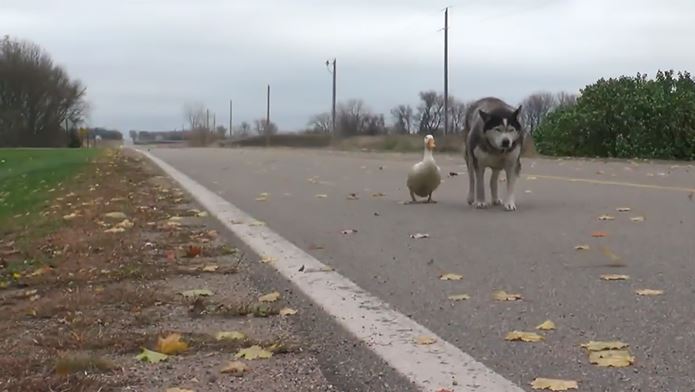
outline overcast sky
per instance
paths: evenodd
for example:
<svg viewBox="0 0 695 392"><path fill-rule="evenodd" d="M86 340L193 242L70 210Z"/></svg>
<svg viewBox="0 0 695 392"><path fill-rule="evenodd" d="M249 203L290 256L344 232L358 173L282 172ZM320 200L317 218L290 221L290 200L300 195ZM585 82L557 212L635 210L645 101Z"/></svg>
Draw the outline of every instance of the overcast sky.
<svg viewBox="0 0 695 392"><path fill-rule="evenodd" d="M443 8L450 5L450 93L463 101L493 94L515 103L536 90L575 91L599 78L644 72L653 75L657 69L695 70L695 55L691 41L695 34L695 0L348 0L0 0L0 34L32 40L50 52L55 60L87 85L92 111L90 125L118 128L162 130L182 127L184 102L199 101L216 111L218 123L228 124L228 99L234 99L234 124L265 116L265 84L272 84L271 118L285 131L302 128L312 114L330 110L331 78L324 64L328 57L338 58L338 101L361 97L372 110L385 113L399 103L417 104L418 92L427 89L443 90Z"/></svg>

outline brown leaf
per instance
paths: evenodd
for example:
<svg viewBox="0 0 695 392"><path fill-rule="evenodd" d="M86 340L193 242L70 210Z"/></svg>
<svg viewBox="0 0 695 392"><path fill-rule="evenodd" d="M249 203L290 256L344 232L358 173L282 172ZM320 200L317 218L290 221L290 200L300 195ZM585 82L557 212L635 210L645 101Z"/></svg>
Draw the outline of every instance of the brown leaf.
<svg viewBox="0 0 695 392"><path fill-rule="evenodd" d="M603 367L627 367L634 363L634 357L630 355L629 350L607 350L603 351L590 351L589 358L590 363Z"/></svg>
<svg viewBox="0 0 695 392"><path fill-rule="evenodd" d="M268 294L262 295L264 296L259 297L259 302L274 302L278 300L281 296L279 292L275 291Z"/></svg>
<svg viewBox="0 0 695 392"><path fill-rule="evenodd" d="M422 335L421 336L417 336L415 340L416 344L421 345L429 345L433 344L438 340L434 337Z"/></svg>
<svg viewBox="0 0 695 392"><path fill-rule="evenodd" d="M279 314L282 316L288 316L297 314L297 310L287 307L285 307L279 311Z"/></svg>
<svg viewBox="0 0 695 392"><path fill-rule="evenodd" d="M199 246L193 245L189 245L186 249L186 257L193 258L201 255L202 253L202 248Z"/></svg>
<svg viewBox="0 0 695 392"><path fill-rule="evenodd" d="M544 337L533 332L515 331L510 332L505 336L505 340L510 341L536 342L542 341Z"/></svg>
<svg viewBox="0 0 695 392"><path fill-rule="evenodd" d="M535 378L531 384L532 388L536 390L542 390L544 389L554 391L566 391L572 389L578 389L578 385L577 381L571 380L554 379L546 378Z"/></svg>
<svg viewBox="0 0 695 392"><path fill-rule="evenodd" d="M376 192L371 194L372 197L384 197L385 195L384 193L380 192Z"/></svg>
<svg viewBox="0 0 695 392"><path fill-rule="evenodd" d="M651 289L639 289L635 291L637 295L644 296L656 296L661 295L665 292L663 290Z"/></svg>
<svg viewBox="0 0 695 392"><path fill-rule="evenodd" d="M505 292L507 291L502 290L498 290L498 291L493 292L493 298L498 301L515 301L523 299L521 298L523 297L519 294L514 294Z"/></svg>
<svg viewBox="0 0 695 392"><path fill-rule="evenodd" d="M454 273L445 273L440 275L440 280L449 281L455 281L463 279L463 275L458 274Z"/></svg>
<svg viewBox="0 0 695 392"><path fill-rule="evenodd" d="M239 377L243 376L249 369L247 365L240 361L230 361L222 370L221 368L221 373L227 373Z"/></svg>
<svg viewBox="0 0 695 392"><path fill-rule="evenodd" d="M595 231L591 233L592 237L599 238L607 237L608 235L608 233L604 231Z"/></svg>
<svg viewBox="0 0 695 392"><path fill-rule="evenodd" d="M585 348L590 351L615 350L622 349L628 347L628 344L620 341L590 341L587 343L581 344L581 347Z"/></svg>
<svg viewBox="0 0 695 392"><path fill-rule="evenodd" d="M578 245L573 248L576 250L582 250L580 251L590 250L590 246L585 244L581 244L583 245Z"/></svg>
<svg viewBox="0 0 695 392"><path fill-rule="evenodd" d="M615 217L608 215L604 215L606 214L599 216L598 219L602 221L610 221L615 220Z"/></svg>
<svg viewBox="0 0 695 392"><path fill-rule="evenodd" d="M181 335L177 333L173 333L168 336L164 338L159 337L157 343L156 350L161 353L168 355L172 355L177 354L184 352L188 349L188 344L181 340Z"/></svg>
<svg viewBox="0 0 695 392"><path fill-rule="evenodd" d="M635 216L630 218L631 221L637 223L643 222L645 221L645 217L643 216Z"/></svg>
<svg viewBox="0 0 695 392"><path fill-rule="evenodd" d="M616 211L621 212L627 212L631 211L631 208L629 207L620 207L616 208Z"/></svg>
<svg viewBox="0 0 695 392"><path fill-rule="evenodd" d="M602 280L611 281L621 280L625 280L629 279L629 275L619 274L603 274L600 276Z"/></svg>
<svg viewBox="0 0 695 392"><path fill-rule="evenodd" d="M449 300L456 301L462 301L470 299L470 296L466 294L456 294L454 295L449 295L448 298Z"/></svg>
<svg viewBox="0 0 695 392"><path fill-rule="evenodd" d="M357 233L357 230L355 229L346 229L341 231L341 234L347 235Z"/></svg>
<svg viewBox="0 0 695 392"><path fill-rule="evenodd" d="M546 321L536 327L536 329L543 330L553 330L557 327L556 326L554 322L550 320L546 320Z"/></svg>
<svg viewBox="0 0 695 392"><path fill-rule="evenodd" d="M359 200L359 196L355 193L350 193L347 197L348 200Z"/></svg>
<svg viewBox="0 0 695 392"><path fill-rule="evenodd" d="M203 272L214 272L218 270L219 269L219 265L211 264L209 265L205 265L202 269Z"/></svg>

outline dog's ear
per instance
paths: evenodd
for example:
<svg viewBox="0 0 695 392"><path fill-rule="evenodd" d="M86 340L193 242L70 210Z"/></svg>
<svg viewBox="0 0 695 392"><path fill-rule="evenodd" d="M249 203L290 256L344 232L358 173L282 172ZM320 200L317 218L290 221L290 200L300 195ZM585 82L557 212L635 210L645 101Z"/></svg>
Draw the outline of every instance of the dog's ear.
<svg viewBox="0 0 695 392"><path fill-rule="evenodd" d="M519 115L522 109L522 105L518 105L520 106L512 113L512 118L518 120Z"/></svg>
<svg viewBox="0 0 695 392"><path fill-rule="evenodd" d="M479 114L484 123L488 123L491 118L491 115L481 109L479 109Z"/></svg>

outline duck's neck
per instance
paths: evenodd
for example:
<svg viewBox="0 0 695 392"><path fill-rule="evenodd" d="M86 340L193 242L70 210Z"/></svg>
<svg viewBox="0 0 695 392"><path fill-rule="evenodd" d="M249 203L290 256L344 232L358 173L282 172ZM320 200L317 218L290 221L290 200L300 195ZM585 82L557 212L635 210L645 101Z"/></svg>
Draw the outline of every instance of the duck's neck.
<svg viewBox="0 0 695 392"><path fill-rule="evenodd" d="M432 151L425 147L424 152L423 161L434 161Z"/></svg>

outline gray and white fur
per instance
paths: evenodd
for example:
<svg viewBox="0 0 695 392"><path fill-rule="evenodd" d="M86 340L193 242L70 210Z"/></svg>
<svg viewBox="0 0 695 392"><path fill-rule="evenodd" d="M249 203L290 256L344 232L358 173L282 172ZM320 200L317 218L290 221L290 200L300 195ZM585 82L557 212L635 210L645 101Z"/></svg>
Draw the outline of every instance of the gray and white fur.
<svg viewBox="0 0 695 392"><path fill-rule="evenodd" d="M512 211L517 209L514 192L514 188L521 169L520 157L524 140L524 131L519 119L521 107L514 108L498 98L488 97L477 100L470 105L467 111L464 122L465 156L469 179L469 192L467 202L477 208L485 208L489 206L485 199L484 177L486 168L491 167L490 189L493 205L504 205L505 210ZM498 196L498 178L501 170L505 170L507 181L507 194L504 203Z"/></svg>

